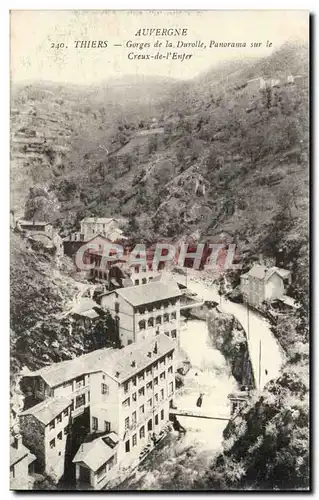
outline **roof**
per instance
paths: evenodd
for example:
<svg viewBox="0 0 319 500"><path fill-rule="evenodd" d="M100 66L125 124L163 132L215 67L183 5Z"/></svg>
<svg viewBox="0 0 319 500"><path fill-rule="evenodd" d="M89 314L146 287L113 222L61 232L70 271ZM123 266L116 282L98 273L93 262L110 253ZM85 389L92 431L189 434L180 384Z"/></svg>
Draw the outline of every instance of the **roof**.
<svg viewBox="0 0 319 500"><path fill-rule="evenodd" d="M39 226L45 226L50 224L52 223L42 221L30 220L19 220L17 221L20 225L24 225Z"/></svg>
<svg viewBox="0 0 319 500"><path fill-rule="evenodd" d="M176 283L164 283L160 281L153 282L153 281L147 284L130 287L122 288L115 291L122 297L122 298L133 306L137 306L181 296L181 293Z"/></svg>
<svg viewBox="0 0 319 500"><path fill-rule="evenodd" d="M285 304L286 305L293 308L298 308L298 305L293 298L286 295L283 295L279 300Z"/></svg>
<svg viewBox="0 0 319 500"><path fill-rule="evenodd" d="M82 444L73 459L73 463L82 462L86 464L91 470L96 471L107 461L115 454L116 450L119 440L117 435L113 432L106 436L100 437L90 442ZM114 443L113 447L107 444L108 440L107 437Z"/></svg>
<svg viewBox="0 0 319 500"><path fill-rule="evenodd" d="M274 266L270 268L267 268L269 267L263 265L255 264L246 275L262 280L266 279L267 280L275 273L279 274L283 279L289 276L290 275L290 271Z"/></svg>
<svg viewBox="0 0 319 500"><path fill-rule="evenodd" d="M71 311L71 314L86 315L87 312L93 310L95 313L94 308L99 308L100 310L100 307L96 302L89 298L82 298L79 303L74 306ZM98 316L97 312L95 314Z"/></svg>
<svg viewBox="0 0 319 500"><path fill-rule="evenodd" d="M112 218L106 218L92 217L88 217L86 218L85 218L80 222L85 223L83 222L90 223L99 223L108 224L112 221L116 219Z"/></svg>
<svg viewBox="0 0 319 500"><path fill-rule="evenodd" d="M103 348L75 358L71 360L64 361L50 365L33 372L28 373L25 377L41 376L50 387L55 387L67 381L75 378L81 376L86 373L92 373L99 370L96 365L107 356L108 351L113 350L112 348Z"/></svg>
<svg viewBox="0 0 319 500"><path fill-rule="evenodd" d="M20 416L32 415L45 425L47 425L66 408L71 405L71 399L63 397L58 398L53 398L47 399L36 405L20 413Z"/></svg>
<svg viewBox="0 0 319 500"><path fill-rule="evenodd" d="M47 382L50 387L55 387L67 381L87 373L92 373L102 371L120 383L124 381L174 349L176 345L174 341L162 333L155 337L152 337L139 343L135 343L127 346L122 349L105 348L97 350L69 361L60 362L33 372L27 374L26 377L40 376ZM157 347L157 352L154 351L156 341ZM37 407L32 407L28 412L32 410ZM147 355L151 352L151 356Z"/></svg>
<svg viewBox="0 0 319 500"><path fill-rule="evenodd" d="M10 445L10 466L13 465L18 462L23 458L28 455L29 451L22 443L20 443L18 448L17 448L13 446L13 442L11 442Z"/></svg>

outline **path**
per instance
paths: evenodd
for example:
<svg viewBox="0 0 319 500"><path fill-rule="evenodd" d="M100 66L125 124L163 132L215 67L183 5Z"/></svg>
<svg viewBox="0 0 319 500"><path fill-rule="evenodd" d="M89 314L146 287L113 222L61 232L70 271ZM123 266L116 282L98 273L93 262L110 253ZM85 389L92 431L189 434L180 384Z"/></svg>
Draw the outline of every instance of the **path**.
<svg viewBox="0 0 319 500"><path fill-rule="evenodd" d="M257 388L262 389L266 385L268 381L279 376L281 367L284 361L284 354L280 346L271 331L269 323L262 315L251 309L248 310L246 305L234 303L222 297L219 309L223 312L233 314L242 325L246 331L248 339L248 346ZM217 292L216 286L208 287L203 283L189 278L188 287L191 291L196 293L205 300L220 302L220 298ZM260 364L260 385L259 382L259 356L261 361ZM249 329L248 326L248 319L249 321Z"/></svg>

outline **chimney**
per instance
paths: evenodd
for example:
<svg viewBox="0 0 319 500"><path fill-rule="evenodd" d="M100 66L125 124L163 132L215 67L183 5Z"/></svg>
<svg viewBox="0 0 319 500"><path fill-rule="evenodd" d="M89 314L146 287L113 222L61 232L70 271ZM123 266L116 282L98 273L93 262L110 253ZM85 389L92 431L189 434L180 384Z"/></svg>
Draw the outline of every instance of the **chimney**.
<svg viewBox="0 0 319 500"><path fill-rule="evenodd" d="M154 354L157 354L158 350L158 346L156 341L155 343L154 348L154 352L153 350Z"/></svg>
<svg viewBox="0 0 319 500"><path fill-rule="evenodd" d="M16 434L14 437L14 446L16 449L20 449L22 444L22 438L21 434Z"/></svg>
<svg viewBox="0 0 319 500"><path fill-rule="evenodd" d="M263 253L260 253L259 256L259 263L260 265L264 265L264 262Z"/></svg>
<svg viewBox="0 0 319 500"><path fill-rule="evenodd" d="M152 355L153 354L149 351L147 355L150 359Z"/></svg>
<svg viewBox="0 0 319 500"><path fill-rule="evenodd" d="M131 364L131 368L132 366L134 368L136 365L136 363L134 359Z"/></svg>

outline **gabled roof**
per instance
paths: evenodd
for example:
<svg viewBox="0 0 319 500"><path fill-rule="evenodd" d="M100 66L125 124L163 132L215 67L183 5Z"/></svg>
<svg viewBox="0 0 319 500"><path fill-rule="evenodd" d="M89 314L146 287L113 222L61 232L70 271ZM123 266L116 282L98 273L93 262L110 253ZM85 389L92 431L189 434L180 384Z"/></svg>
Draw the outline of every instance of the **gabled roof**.
<svg viewBox="0 0 319 500"><path fill-rule="evenodd" d="M127 346L122 349L107 348L96 350L90 353L71 360L58 363L27 374L25 377L29 377L40 376L47 382L50 387L55 387L67 381L83 375L83 374L103 371L119 383L121 383L177 347L173 341L163 333L153 337L153 336L139 343L135 343ZM155 353L155 342L157 348ZM33 406L28 412L34 408Z"/></svg>
<svg viewBox="0 0 319 500"><path fill-rule="evenodd" d="M74 306L69 314L73 314L84 315L90 311L91 311L95 312L95 315L98 316L98 314L93 310L96 308L101 309L101 308L96 302L89 298L82 298L79 303Z"/></svg>
<svg viewBox="0 0 319 500"><path fill-rule="evenodd" d="M29 450L21 443L19 444L18 448L15 447L12 440L10 444L10 466L13 465L18 462L22 459L29 454Z"/></svg>
<svg viewBox="0 0 319 500"><path fill-rule="evenodd" d="M126 301L133 306L138 306L146 304L153 302L161 301L181 296L181 293L176 283L164 283L160 281L153 281L147 284L130 287L122 288L115 291Z"/></svg>
<svg viewBox="0 0 319 500"><path fill-rule="evenodd" d="M263 265L255 264L246 275L256 278L260 280L266 280L266 281L275 273L276 273L283 279L289 276L292 273L288 270L283 269L275 266L268 268L269 267Z"/></svg>
<svg viewBox="0 0 319 500"><path fill-rule="evenodd" d="M82 462L86 464L91 470L96 471L115 454L118 445L119 439L116 433L112 432L106 436L96 438L96 439L90 442L82 444L73 459L73 463ZM113 442L114 446L107 444L110 439L110 444Z"/></svg>
<svg viewBox="0 0 319 500"><path fill-rule="evenodd" d="M50 224L51 226L51 223L43 221L29 220L18 220L17 223L23 226L23 225L40 226L45 226Z"/></svg>
<svg viewBox="0 0 319 500"><path fill-rule="evenodd" d="M47 399L36 405L22 412L19 416L32 415L46 426L57 416L64 410L71 405L72 401L71 399L63 397L58 398L53 398Z"/></svg>
<svg viewBox="0 0 319 500"><path fill-rule="evenodd" d="M114 220L116 219L112 218L108 218L92 217L86 217L80 222L93 223L99 223L108 224Z"/></svg>

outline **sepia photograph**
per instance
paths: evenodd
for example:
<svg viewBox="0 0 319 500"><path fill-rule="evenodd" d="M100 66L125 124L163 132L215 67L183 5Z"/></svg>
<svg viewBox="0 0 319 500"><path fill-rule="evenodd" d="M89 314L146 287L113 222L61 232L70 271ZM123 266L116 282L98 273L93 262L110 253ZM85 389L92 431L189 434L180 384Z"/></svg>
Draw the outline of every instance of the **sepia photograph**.
<svg viewBox="0 0 319 500"><path fill-rule="evenodd" d="M239 491L311 491L309 308L309 187L310 13L304 10L51 10L10 10L10 428L10 489L14 491L234 492Z"/></svg>

